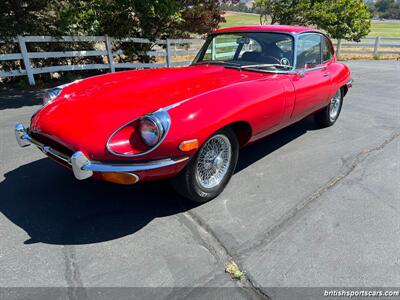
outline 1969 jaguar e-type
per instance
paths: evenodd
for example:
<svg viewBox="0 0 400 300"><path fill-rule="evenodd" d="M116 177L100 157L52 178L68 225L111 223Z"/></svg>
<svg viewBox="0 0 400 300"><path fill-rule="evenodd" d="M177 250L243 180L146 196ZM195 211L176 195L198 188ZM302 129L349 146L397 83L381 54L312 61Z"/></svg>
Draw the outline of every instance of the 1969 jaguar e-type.
<svg viewBox="0 0 400 300"><path fill-rule="evenodd" d="M315 29L295 26L251 26L218 30L210 35L192 64L188 67L127 71L92 77L53 89L44 97L44 105L32 118L29 129L25 129L22 124L16 124L15 133L20 146L35 145L46 155L72 170L76 178L82 180L90 177L123 184L132 184L136 182L172 178L173 185L177 191L192 201L205 202L215 197L221 193L234 172L240 148L312 114L320 126L330 126L335 123L341 110L343 99L352 83L349 68L337 62L332 43L325 34Z"/></svg>

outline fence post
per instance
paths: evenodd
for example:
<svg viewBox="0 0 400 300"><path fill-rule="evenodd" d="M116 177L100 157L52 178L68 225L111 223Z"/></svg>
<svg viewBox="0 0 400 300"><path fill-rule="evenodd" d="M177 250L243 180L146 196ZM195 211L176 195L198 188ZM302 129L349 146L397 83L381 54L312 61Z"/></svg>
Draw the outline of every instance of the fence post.
<svg viewBox="0 0 400 300"><path fill-rule="evenodd" d="M107 35L105 35L106 48L108 57L108 62L110 66L110 70L112 73L115 72L115 68L113 59L112 44L112 39Z"/></svg>
<svg viewBox="0 0 400 300"><path fill-rule="evenodd" d="M375 56L378 54L378 51L380 39L379 35L377 38L376 36L375 43L373 53L374 57Z"/></svg>
<svg viewBox="0 0 400 300"><path fill-rule="evenodd" d="M19 45L23 60L26 73L27 73L28 79L30 85L35 85L35 81L30 62L27 49L26 47L25 38L22 36L18 35L17 37Z"/></svg>
<svg viewBox="0 0 400 300"><path fill-rule="evenodd" d="M166 39L166 59L167 67L171 67L171 41L168 39Z"/></svg>
<svg viewBox="0 0 400 300"><path fill-rule="evenodd" d="M339 39L338 38L337 43L336 55L339 56L341 49L341 39Z"/></svg>
<svg viewBox="0 0 400 300"><path fill-rule="evenodd" d="M210 59L215 60L216 60L216 50L215 39L212 39L212 51L211 49L212 53L212 58Z"/></svg>

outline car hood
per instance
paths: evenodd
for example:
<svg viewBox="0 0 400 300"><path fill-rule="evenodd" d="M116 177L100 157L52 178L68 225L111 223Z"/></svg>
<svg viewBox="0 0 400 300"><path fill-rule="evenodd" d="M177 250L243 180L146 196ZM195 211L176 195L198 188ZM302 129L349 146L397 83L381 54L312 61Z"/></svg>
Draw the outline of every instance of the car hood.
<svg viewBox="0 0 400 300"><path fill-rule="evenodd" d="M254 72L241 72L237 70L225 68L221 66L212 66L202 65L171 69L158 69L121 72L92 77L66 86L56 100L42 108L32 119L30 131L43 135L60 143L74 151L79 150L86 151L92 158L101 157L105 150L105 146L108 138L115 130L127 123L143 115L167 106L223 88L244 81L260 78L261 74Z"/></svg>

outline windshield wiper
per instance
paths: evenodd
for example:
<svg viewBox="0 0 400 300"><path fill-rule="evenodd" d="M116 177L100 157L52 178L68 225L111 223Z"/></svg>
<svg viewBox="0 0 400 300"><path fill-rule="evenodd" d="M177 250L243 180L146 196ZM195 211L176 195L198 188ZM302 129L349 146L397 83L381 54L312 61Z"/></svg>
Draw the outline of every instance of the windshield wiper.
<svg viewBox="0 0 400 300"><path fill-rule="evenodd" d="M277 68L292 69L293 67L294 66L279 64L255 64L251 65L248 65L240 66L240 69L244 69L259 68L272 67Z"/></svg>
<svg viewBox="0 0 400 300"><path fill-rule="evenodd" d="M209 60L205 61L202 61L194 63L193 65L197 65L210 64L218 64L230 66L236 66L240 67L237 64L231 63L225 61L217 60Z"/></svg>

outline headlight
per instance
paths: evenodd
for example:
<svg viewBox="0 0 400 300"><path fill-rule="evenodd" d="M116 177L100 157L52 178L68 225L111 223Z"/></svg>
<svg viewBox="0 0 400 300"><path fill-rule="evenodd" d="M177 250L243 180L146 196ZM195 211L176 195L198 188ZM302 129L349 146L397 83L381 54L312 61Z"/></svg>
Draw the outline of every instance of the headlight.
<svg viewBox="0 0 400 300"><path fill-rule="evenodd" d="M43 106L47 105L48 104L54 100L56 98L57 98L63 89L63 88L76 83L80 82L83 79L79 79L72 82L61 85L58 86L52 89L48 92L45 95L42 100L43 100Z"/></svg>
<svg viewBox="0 0 400 300"><path fill-rule="evenodd" d="M163 135L163 128L159 120L155 117L150 116L146 116L140 120L140 134L143 141L147 146L152 147L156 145L160 140Z"/></svg>
<svg viewBox="0 0 400 300"><path fill-rule="evenodd" d="M107 150L111 153L118 156L132 157L144 155L156 149L162 142L165 138L169 130L171 122L169 114L165 111L160 109L160 110L154 112L135 119L116 130L109 138L106 145Z"/></svg>
<svg viewBox="0 0 400 300"><path fill-rule="evenodd" d="M47 93L46 94L43 98L43 107L52 101L61 93L62 89L63 88L58 87L56 88L54 88Z"/></svg>

